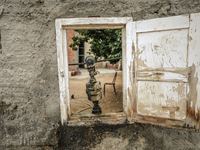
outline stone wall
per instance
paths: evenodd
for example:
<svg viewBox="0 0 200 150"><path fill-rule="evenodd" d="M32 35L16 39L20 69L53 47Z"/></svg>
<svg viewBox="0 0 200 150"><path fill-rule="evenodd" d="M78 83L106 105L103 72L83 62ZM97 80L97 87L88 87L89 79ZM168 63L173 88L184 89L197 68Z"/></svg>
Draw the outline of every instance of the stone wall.
<svg viewBox="0 0 200 150"><path fill-rule="evenodd" d="M0 0L0 85L0 149L20 149L24 150L29 149L64 149L110 149L191 149L200 149L200 134L186 131L142 124L107 126L85 127L64 127L60 126L60 118L59 95L57 69L57 61L55 31L55 18L70 18L94 16L109 17L133 17L133 20L140 20L179 15L200 12L200 0L142 0L138 1L134 0L56 0Z"/></svg>

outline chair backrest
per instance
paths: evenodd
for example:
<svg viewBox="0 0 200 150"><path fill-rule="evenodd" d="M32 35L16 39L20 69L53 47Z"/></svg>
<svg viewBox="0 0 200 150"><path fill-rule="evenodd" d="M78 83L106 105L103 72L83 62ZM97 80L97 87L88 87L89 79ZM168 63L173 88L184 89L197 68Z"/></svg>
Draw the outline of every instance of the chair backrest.
<svg viewBox="0 0 200 150"><path fill-rule="evenodd" d="M113 79L113 82L111 83L115 83L117 75L117 73L116 71Z"/></svg>

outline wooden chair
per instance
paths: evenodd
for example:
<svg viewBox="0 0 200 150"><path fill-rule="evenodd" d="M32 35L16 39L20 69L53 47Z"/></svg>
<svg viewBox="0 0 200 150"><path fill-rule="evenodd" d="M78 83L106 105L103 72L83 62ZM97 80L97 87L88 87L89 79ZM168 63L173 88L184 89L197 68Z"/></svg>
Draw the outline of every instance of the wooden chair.
<svg viewBox="0 0 200 150"><path fill-rule="evenodd" d="M113 85L114 90L115 94L117 94L116 91L115 87L115 83L117 75L117 73L116 71L112 82L113 83L104 83L104 97L105 95L105 86L108 85Z"/></svg>

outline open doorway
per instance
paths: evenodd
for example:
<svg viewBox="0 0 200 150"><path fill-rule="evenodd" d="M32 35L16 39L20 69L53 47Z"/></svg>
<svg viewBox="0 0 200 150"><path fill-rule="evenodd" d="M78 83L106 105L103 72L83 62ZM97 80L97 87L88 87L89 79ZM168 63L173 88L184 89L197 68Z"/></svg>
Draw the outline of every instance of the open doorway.
<svg viewBox="0 0 200 150"><path fill-rule="evenodd" d="M72 117L70 91L69 93L70 88L69 85L70 69L68 56L67 49L69 42L66 41L67 37L66 30L78 30L83 29L87 30L92 29L120 29L122 32L122 50L123 56L122 60L123 76L122 75L123 81L123 114L114 113L109 115L111 118L106 121L112 121L114 119L116 121L115 117L120 116L121 118L118 123L123 123L127 118L126 116L131 114L131 110L134 110L133 105L129 105L132 101L132 95L127 91L132 91L133 82L128 82L133 80L133 65L134 57L132 51L134 46L131 46L132 36L132 29L135 29L135 23L133 22L131 17L119 17L107 18L101 17L99 18L72 18L56 19L55 25L56 27L56 37L57 51L58 71L59 83L60 99L61 121L62 125L67 123L67 124L71 122ZM81 118L77 116L79 118L78 120L74 118L75 122L79 122ZM104 119L104 116L98 117L95 119ZM86 114L86 119L88 116ZM127 43L127 39L129 39L128 41Z"/></svg>
<svg viewBox="0 0 200 150"><path fill-rule="evenodd" d="M105 58L103 55L106 51L102 53L102 57L100 57L100 52L97 54L91 50L92 44L91 39L89 39L88 42L79 41L75 38L78 44L78 45L73 45L74 42L73 37L71 37L71 43L67 47L67 51L71 50L75 47L73 52L75 55L74 59L78 57L78 60L72 61L76 63L76 65L69 66L76 69L70 70L69 77L69 88L71 107L71 111L72 115L75 114L91 114L93 105L92 101L89 101L86 92L86 85L89 81L90 77L86 65L78 64L85 62L85 58L89 55L95 56L97 61L101 61L103 62L95 63L95 69L100 73L95 76L96 80L100 81L102 89L102 98L99 104L102 110L102 114L114 113L118 113L123 112L123 102L122 71L122 58L114 62L112 61L103 61ZM116 38L117 42L114 41L115 35L111 35L113 36L108 43L100 40L99 45L107 48L110 43L112 50L112 55L116 53L118 55L122 54L122 46L121 35L116 35L119 39ZM73 35L77 35L81 38L83 36L77 33L76 33ZM118 29L117 34L121 34L121 30ZM104 45L100 45L102 41ZM69 51L68 53L68 60L69 58ZM112 84L105 84L107 83L114 83ZM121 47L118 50L117 47ZM101 48L98 49L101 51ZM70 46L71 44L74 46ZM109 53L109 51L106 52ZM114 30L116 29L111 29ZM116 31L111 31L114 32Z"/></svg>

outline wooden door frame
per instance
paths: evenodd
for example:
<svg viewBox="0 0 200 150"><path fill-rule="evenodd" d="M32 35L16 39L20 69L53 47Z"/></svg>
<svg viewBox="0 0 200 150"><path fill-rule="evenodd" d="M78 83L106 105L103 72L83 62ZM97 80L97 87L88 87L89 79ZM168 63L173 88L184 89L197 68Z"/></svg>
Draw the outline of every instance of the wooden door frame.
<svg viewBox="0 0 200 150"><path fill-rule="evenodd" d="M127 98L126 94L127 88L128 78L126 78L129 73L128 74L127 64L129 64L127 57L126 42L126 34L128 34L126 29L127 22L132 22L132 18L130 17L119 17L105 18L101 17L99 18L72 18L60 19L56 19L55 23L56 31L57 56L58 66L59 87L60 97L61 122L63 124L67 124L68 119L71 115L70 102L69 87L68 66L67 47L66 34L66 30L69 29L118 29L122 29L122 49L123 69L123 107L126 114L127 106Z"/></svg>

